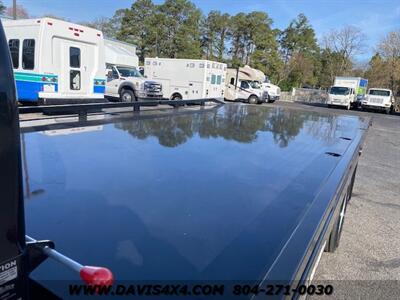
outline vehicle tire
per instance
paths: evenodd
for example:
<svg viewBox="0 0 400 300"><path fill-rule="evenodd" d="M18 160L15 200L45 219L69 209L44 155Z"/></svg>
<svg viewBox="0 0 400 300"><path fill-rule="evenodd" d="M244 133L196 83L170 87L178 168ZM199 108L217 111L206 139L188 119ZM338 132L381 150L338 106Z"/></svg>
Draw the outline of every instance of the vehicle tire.
<svg viewBox="0 0 400 300"><path fill-rule="evenodd" d="M276 100L271 100L268 96L268 103L274 103L275 101Z"/></svg>
<svg viewBox="0 0 400 300"><path fill-rule="evenodd" d="M254 95L251 95L248 99L248 103L251 104L257 104L259 101L258 97Z"/></svg>
<svg viewBox="0 0 400 300"><path fill-rule="evenodd" d="M331 104L327 104L328 109L329 108L332 108L332 105Z"/></svg>
<svg viewBox="0 0 400 300"><path fill-rule="evenodd" d="M340 214L335 222L329 237L327 241L327 243L325 247L325 252L333 252L338 248L340 240L343 227L344 219L347 206L348 202L347 195L342 202L342 204L340 210Z"/></svg>
<svg viewBox="0 0 400 300"><path fill-rule="evenodd" d="M174 94L171 98L171 100L182 100L183 99L181 95L179 94Z"/></svg>
<svg viewBox="0 0 400 300"><path fill-rule="evenodd" d="M120 94L120 101L123 102L132 102L136 101L136 98L133 91L129 89L123 89Z"/></svg>

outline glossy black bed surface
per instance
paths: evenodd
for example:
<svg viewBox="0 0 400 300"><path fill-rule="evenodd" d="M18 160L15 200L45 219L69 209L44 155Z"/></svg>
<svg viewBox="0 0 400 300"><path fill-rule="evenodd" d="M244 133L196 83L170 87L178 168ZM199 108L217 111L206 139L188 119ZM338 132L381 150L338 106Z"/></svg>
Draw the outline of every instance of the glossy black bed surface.
<svg viewBox="0 0 400 300"><path fill-rule="evenodd" d="M38 239L52 239L58 250L85 264L107 266L113 271L117 280L257 280L263 277L302 218L326 179L341 158L326 154L326 152L344 152L357 136L365 121L358 117L323 114L259 106L226 105L205 111L140 120L132 119L81 129L27 133L22 135L24 164L27 233ZM46 261L33 274L34 279L76 279L77 275L51 261Z"/></svg>

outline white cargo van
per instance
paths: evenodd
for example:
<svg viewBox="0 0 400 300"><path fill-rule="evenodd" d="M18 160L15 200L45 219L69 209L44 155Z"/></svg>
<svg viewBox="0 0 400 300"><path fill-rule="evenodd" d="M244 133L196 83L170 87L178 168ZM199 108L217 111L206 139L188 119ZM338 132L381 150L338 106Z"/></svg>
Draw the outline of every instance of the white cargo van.
<svg viewBox="0 0 400 300"><path fill-rule="evenodd" d="M367 89L368 81L369 80L358 77L336 77L333 86L329 89L328 96L328 102L327 100L328 107L335 106L342 106L349 110L353 106L356 104L359 98L365 95Z"/></svg>
<svg viewBox="0 0 400 300"><path fill-rule="evenodd" d="M392 91L390 89L370 88L365 98L363 99L361 104L362 108L369 108L379 110L383 110L387 113L389 113L393 107L394 103L394 99Z"/></svg>
<svg viewBox="0 0 400 300"><path fill-rule="evenodd" d="M224 95L226 64L207 60L185 59L153 58L145 58L144 73L146 77L152 80L158 81L162 83L164 97L175 100L182 99L186 100L195 99L205 99L210 98L223 99Z"/></svg>
<svg viewBox="0 0 400 300"><path fill-rule="evenodd" d="M111 98L118 99L123 102L130 102L135 101L141 98L151 98L155 99L163 97L162 86L159 82L148 80L141 74L138 68L139 62L138 56L136 54L136 46L116 40L105 39L105 58L107 75L106 91L105 93L107 98Z"/></svg>
<svg viewBox="0 0 400 300"><path fill-rule="evenodd" d="M264 89L259 81L259 75L255 69L245 67L236 69L228 68L226 77L227 77L225 89L225 100L230 101L242 101L247 102L253 104L259 104L265 102L268 98L268 92Z"/></svg>
<svg viewBox="0 0 400 300"><path fill-rule="evenodd" d="M104 43L101 31L75 24L51 18L43 18L39 19L11 20L3 22L12 58L19 101L45 102L52 99L61 100L76 100L104 98L105 82Z"/></svg>

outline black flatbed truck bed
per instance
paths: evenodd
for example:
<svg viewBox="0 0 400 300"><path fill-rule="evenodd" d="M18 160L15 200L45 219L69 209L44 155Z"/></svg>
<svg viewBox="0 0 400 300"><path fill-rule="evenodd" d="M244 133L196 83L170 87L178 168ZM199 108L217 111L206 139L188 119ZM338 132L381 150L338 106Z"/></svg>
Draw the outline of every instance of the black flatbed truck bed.
<svg viewBox="0 0 400 300"><path fill-rule="evenodd" d="M294 289L308 282L323 250L333 251L338 245L346 203L350 200L358 159L370 120L358 117L316 113L246 105L226 104L186 113L184 107L162 116L143 116L133 112L131 117L108 119L103 123L96 121L93 127L88 120L81 120L72 126L59 124L28 130L21 134L25 196L25 216L27 232L38 239L49 239L55 242L57 248L79 260L102 265L112 269L117 282L222 282L228 285L244 283L264 287L268 284L288 284ZM67 297L64 285L76 279L76 274L47 259L31 272L29 277L60 297ZM22 191L17 172L10 187L17 186L19 203L7 210L20 212ZM18 233L19 239L2 239L11 256L16 244L23 247L22 234ZM4 163L10 151L3 151L0 157ZM10 123L2 122L2 129L10 127ZM80 132L73 128L87 128ZM2 93L3 101L8 94Z"/></svg>

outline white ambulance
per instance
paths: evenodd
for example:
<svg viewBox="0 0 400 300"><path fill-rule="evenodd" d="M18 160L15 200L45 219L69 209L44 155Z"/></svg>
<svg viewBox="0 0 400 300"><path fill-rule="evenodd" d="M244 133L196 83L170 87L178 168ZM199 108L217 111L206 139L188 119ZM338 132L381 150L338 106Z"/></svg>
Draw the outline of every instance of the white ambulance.
<svg viewBox="0 0 400 300"><path fill-rule="evenodd" d="M162 83L163 93L164 97L175 100L182 99L186 100L195 99L206 99L214 98L222 100L224 96L225 78L227 68L226 64L207 60L185 59L155 58L145 58L144 73L146 78Z"/></svg>
<svg viewBox="0 0 400 300"><path fill-rule="evenodd" d="M3 23L12 58L19 101L46 103L52 100L70 100L83 101L89 99L104 99L105 83L104 43L102 32L91 28L52 18L42 18L40 19L10 20Z"/></svg>

